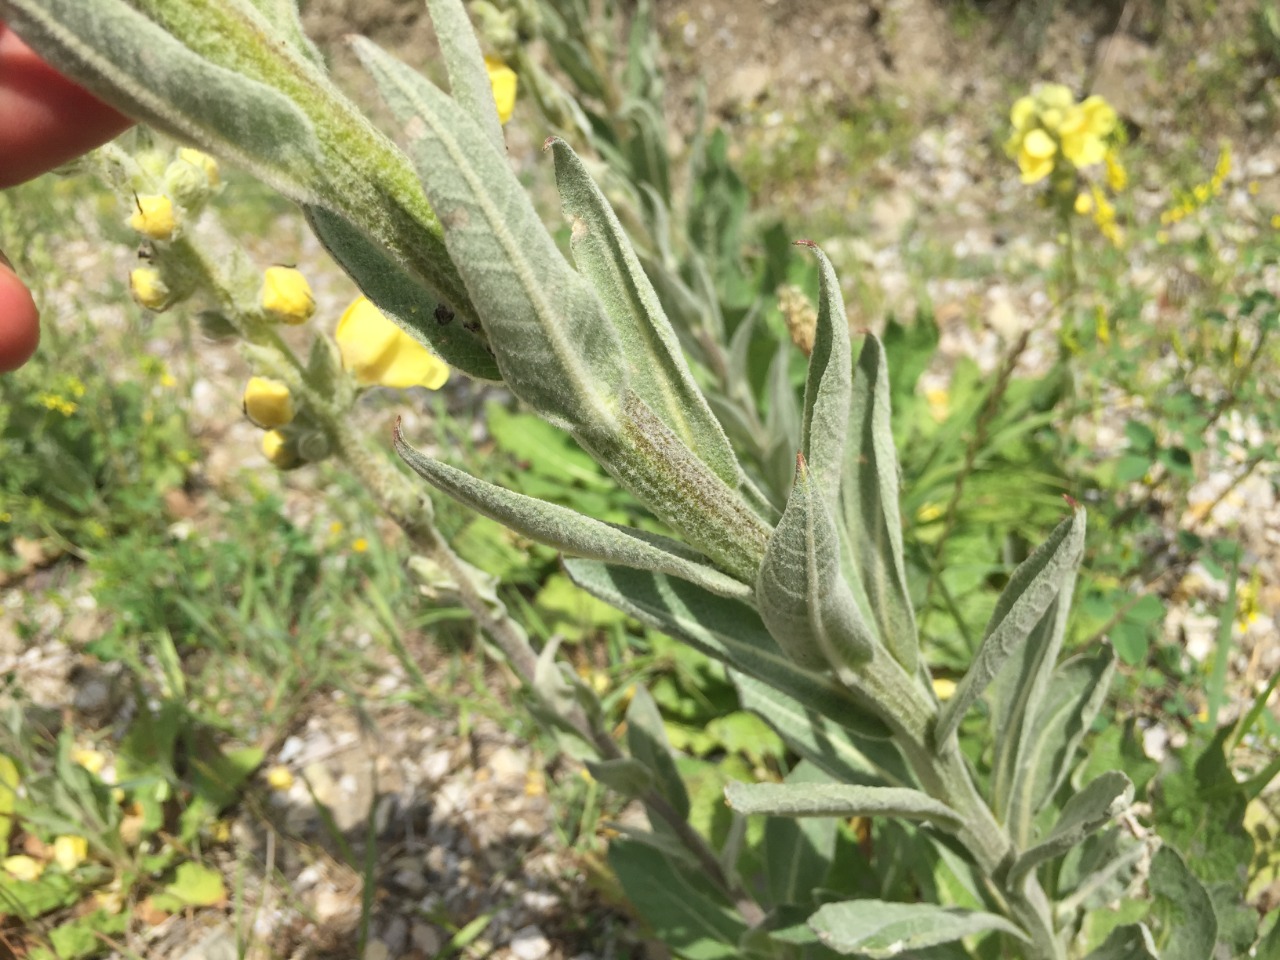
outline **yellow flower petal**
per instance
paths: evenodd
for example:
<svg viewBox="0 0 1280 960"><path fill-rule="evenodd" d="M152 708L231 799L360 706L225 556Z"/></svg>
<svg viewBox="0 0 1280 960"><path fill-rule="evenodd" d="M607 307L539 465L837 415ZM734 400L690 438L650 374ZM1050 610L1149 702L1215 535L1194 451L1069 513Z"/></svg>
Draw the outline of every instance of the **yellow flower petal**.
<svg viewBox="0 0 1280 960"><path fill-rule="evenodd" d="M6 873L19 880L26 881L33 881L39 878L43 871L43 865L32 857L24 855L16 855L4 859L0 864Z"/></svg>
<svg viewBox="0 0 1280 960"><path fill-rule="evenodd" d="M97 750L86 748L77 748L71 752L71 759L92 774L99 775L106 765L106 756Z"/></svg>
<svg viewBox="0 0 1280 960"><path fill-rule="evenodd" d="M130 273L130 288L133 298L142 306L155 311L161 311L170 304L170 291L158 270L152 267L139 267Z"/></svg>
<svg viewBox="0 0 1280 960"><path fill-rule="evenodd" d="M306 322L315 312L316 304L310 287L303 274L294 267L272 266L265 271L260 304L271 318L285 324L296 325Z"/></svg>
<svg viewBox="0 0 1280 960"><path fill-rule="evenodd" d="M266 771L265 778L268 785L271 789L278 791L287 791L293 784L294 778L290 770L285 765L274 765Z"/></svg>
<svg viewBox="0 0 1280 960"><path fill-rule="evenodd" d="M1074 104L1074 96L1070 88L1065 85L1056 83L1045 83L1037 86L1034 92L1035 97L1042 109L1066 109Z"/></svg>
<svg viewBox="0 0 1280 960"><path fill-rule="evenodd" d="M957 685L955 681L948 678L940 678L933 679L932 684L935 694L940 701L945 701L950 699L954 695Z"/></svg>
<svg viewBox="0 0 1280 960"><path fill-rule="evenodd" d="M294 419L295 413L293 401L287 385L278 381L256 376L249 379L243 397L243 408L245 413L254 424L265 429L275 428L286 425Z"/></svg>
<svg viewBox="0 0 1280 960"><path fill-rule="evenodd" d="M64 872L70 872L88 857L88 845L86 837L71 835L63 835L56 838L54 842L54 860Z"/></svg>
<svg viewBox="0 0 1280 960"><path fill-rule="evenodd" d="M499 57L485 56L485 65L491 85L499 118L501 124L507 124L514 111L518 80L517 75Z"/></svg>
<svg viewBox="0 0 1280 960"><path fill-rule="evenodd" d="M171 239L177 227L177 217L172 201L165 195L142 195L135 198L135 210L128 223L131 227L153 240L166 241Z"/></svg>
<svg viewBox="0 0 1280 960"><path fill-rule="evenodd" d="M281 469L287 469L297 464L297 456L285 435L280 430L272 430L264 433L261 443L261 449L265 458L275 466Z"/></svg>
<svg viewBox="0 0 1280 960"><path fill-rule="evenodd" d="M1051 137L1041 129L1031 130L1023 139L1018 156L1018 161L1024 183L1035 183L1049 175L1053 168L1057 145Z"/></svg>
<svg viewBox="0 0 1280 960"><path fill-rule="evenodd" d="M1076 198L1074 204L1074 209L1077 214L1082 216L1087 215L1093 210L1094 203L1092 197L1087 193L1079 193Z"/></svg>
<svg viewBox="0 0 1280 960"><path fill-rule="evenodd" d="M335 334L345 368L351 371L362 385L378 385L401 389L417 385L437 390L447 381L449 369L447 365L388 319L366 297L360 297L347 308L339 322Z"/></svg>
<svg viewBox="0 0 1280 960"><path fill-rule="evenodd" d="M1010 119L1015 131L1024 132L1030 128L1036 116L1037 108L1035 99L1030 96L1022 96L1014 103L1010 115Z"/></svg>

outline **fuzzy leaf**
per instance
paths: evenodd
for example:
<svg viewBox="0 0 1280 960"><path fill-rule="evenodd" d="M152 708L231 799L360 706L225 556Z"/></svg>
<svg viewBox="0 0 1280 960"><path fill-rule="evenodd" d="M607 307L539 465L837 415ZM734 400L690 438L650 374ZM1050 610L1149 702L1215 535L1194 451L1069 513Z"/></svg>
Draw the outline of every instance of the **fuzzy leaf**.
<svg viewBox="0 0 1280 960"><path fill-rule="evenodd" d="M1029 872L1045 861L1061 856L1111 821L1130 806L1135 791L1132 782L1123 773L1112 771L1097 777L1067 802L1048 836L1042 841L1024 852L1010 868L1008 885L1016 888Z"/></svg>
<svg viewBox="0 0 1280 960"><path fill-rule="evenodd" d="M690 807L689 797L682 778L677 770L658 707L646 687L637 685L626 715L627 723L627 743L632 756L653 773L654 784L659 792L683 818L688 818Z"/></svg>
<svg viewBox="0 0 1280 960"><path fill-rule="evenodd" d="M852 366L848 324L839 281L827 256L812 241L800 241L801 245L810 247L818 258L820 278L819 304L815 340L808 367L802 418L802 452L817 485L823 492L823 503L834 515L840 490L842 470L845 466L845 448L848 438L852 389Z"/></svg>
<svg viewBox="0 0 1280 960"><path fill-rule="evenodd" d="M1158 850L1152 860L1148 881L1151 892L1156 901L1155 914L1164 918L1160 930L1160 955L1163 960L1209 960L1213 956L1218 932L1218 924L1212 900L1202 883L1188 868L1181 855L1171 846L1165 845Z"/></svg>
<svg viewBox="0 0 1280 960"><path fill-rule="evenodd" d="M891 427L889 375L882 344L871 334L866 338L853 374L851 406L840 499L843 529L861 588L883 644L908 674L916 674L919 658L916 625L907 583L899 505L899 470Z"/></svg>
<svg viewBox="0 0 1280 960"><path fill-rule="evenodd" d="M427 0L427 7L439 44L449 78L450 92L454 100L479 126L499 155L506 157L506 148L493 93L478 40L461 0Z"/></svg>
<svg viewBox="0 0 1280 960"><path fill-rule="evenodd" d="M1034 817L1063 781L1081 741L1105 700L1115 664L1112 651L1105 647L1093 654L1076 656L1067 661L1053 673L1050 685L1033 716L1029 716L1020 736L1021 747L1013 789L1005 822L1021 846L1028 842Z"/></svg>
<svg viewBox="0 0 1280 960"><path fill-rule="evenodd" d="M412 469L437 488L484 515L529 538L574 555L663 573L689 580L719 595L746 600L751 596L750 588L706 564L690 558L697 556L682 544L651 534L598 521L571 509L501 488L424 455L405 442L397 427L394 447Z"/></svg>
<svg viewBox="0 0 1280 960"><path fill-rule="evenodd" d="M621 344L600 303L582 277L568 266L538 217L526 190L474 121L458 105L426 79L367 40L355 38L353 48L407 134L409 154L419 172L424 189L444 228L446 245L474 303L484 305L481 318L505 381L515 394L558 425L605 431L615 422L628 379Z"/></svg>
<svg viewBox="0 0 1280 960"><path fill-rule="evenodd" d="M794 486L786 508L769 542L756 586L757 605L771 635L796 663L808 669L853 667L874 655L875 643L842 576L837 530L822 489L810 475L803 456L797 456Z"/></svg>
<svg viewBox="0 0 1280 960"><path fill-rule="evenodd" d="M631 799L639 797L653 786L653 776L649 768L638 760L628 757L614 759L595 761L589 759L585 761L585 766L593 778L605 786Z"/></svg>
<svg viewBox="0 0 1280 960"><path fill-rule="evenodd" d="M778 784L770 783L748 784L733 781L726 787L725 796L730 807L743 814L766 814L771 816L816 817L892 816L910 820L930 820L947 829L958 829L962 824L960 816L948 806L919 791L894 787L873 787L838 784Z"/></svg>
<svg viewBox="0 0 1280 960"><path fill-rule="evenodd" d="M838 825L834 818L808 818L799 820L787 817L769 817L764 826L763 851L769 893L768 902L775 904L799 904L812 902L814 890L822 885L829 871L835 855ZM786 777L788 785L815 784L830 784L831 778L814 764L802 760Z"/></svg>
<svg viewBox="0 0 1280 960"><path fill-rule="evenodd" d="M387 250L340 216L321 206L304 205L303 209L311 228L327 251L382 313L449 364L477 379L497 381L501 376L496 360L484 337L468 327L467 321L439 298L429 287L395 260Z"/></svg>
<svg viewBox="0 0 1280 960"><path fill-rule="evenodd" d="M809 923L824 944L841 954L856 954L875 959L901 956L905 950L920 949L990 931L1005 932L1026 942L1026 936L1009 921L992 914L920 903L903 903L874 900L857 900L824 905L810 918Z"/></svg>
<svg viewBox="0 0 1280 960"><path fill-rule="evenodd" d="M1084 960L1160 960L1160 955L1157 950L1149 929L1142 923L1117 926L1101 945L1086 956Z"/></svg>
<svg viewBox="0 0 1280 960"><path fill-rule="evenodd" d="M247 168L298 200L311 197L321 157L315 131L309 119L288 97L264 83L205 59L147 16L120 0L0 0L0 16L50 62L120 109L187 142L191 142ZM269 34L259 29L259 43L269 43Z"/></svg>
<svg viewBox="0 0 1280 960"><path fill-rule="evenodd" d="M324 60L319 50L304 32L299 14L297 0L250 0L265 19L269 21L277 34L285 38L296 52L304 56L320 69L324 69Z"/></svg>
<svg viewBox="0 0 1280 960"><path fill-rule="evenodd" d="M658 574L586 560L566 559L564 565L571 579L594 596L747 675L758 678L804 704L809 709L864 736L887 738L888 730L849 690L825 676L801 669L780 651L754 610L742 602L717 596L688 582Z"/></svg>
<svg viewBox="0 0 1280 960"><path fill-rule="evenodd" d="M724 432L697 386L661 303L615 213L574 152L559 137L548 140L554 156L557 182L564 211L572 223L571 244L576 263L593 286L622 341L633 389L685 444L724 481L735 486L739 481L739 464Z"/></svg>
<svg viewBox="0 0 1280 960"><path fill-rule="evenodd" d="M1014 666L1047 663L1051 671L1060 641L1053 642L1055 633L1037 634L1046 641L1043 649L1031 649L1028 640L1057 599L1065 597L1059 608L1068 606L1084 544L1085 516L1083 509L1076 508L1031 555L1015 570L998 601L973 662L939 716L935 744L939 751L950 749L952 736L970 707L1002 669L1018 653ZM1004 732L1027 712L1027 705L1037 702L1048 679L1047 671L1026 675L1016 706L1009 708L1017 715L998 719L998 731Z"/></svg>

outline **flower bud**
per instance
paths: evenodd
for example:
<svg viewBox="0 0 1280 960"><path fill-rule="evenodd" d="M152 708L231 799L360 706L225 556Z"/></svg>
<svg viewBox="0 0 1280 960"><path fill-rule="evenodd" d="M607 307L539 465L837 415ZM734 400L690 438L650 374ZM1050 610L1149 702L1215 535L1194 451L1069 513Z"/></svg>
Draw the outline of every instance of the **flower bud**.
<svg viewBox="0 0 1280 960"><path fill-rule="evenodd" d="M289 469L298 465L299 461L296 452L286 435L278 430L271 430L263 434L261 445L261 449L264 456L267 460L279 469Z"/></svg>
<svg viewBox="0 0 1280 960"><path fill-rule="evenodd" d="M55 838L54 845L54 860L63 871L69 873L82 863L88 857L88 843L86 837L74 835L62 835Z"/></svg>
<svg viewBox="0 0 1280 960"><path fill-rule="evenodd" d="M438 389L447 381L449 369L447 365L388 319L366 297L360 297L349 306L338 323L335 336L345 368L354 374L359 384L403 388L417 386Z"/></svg>
<svg viewBox="0 0 1280 960"><path fill-rule="evenodd" d="M261 297L261 306L271 319L290 325L297 325L306 322L315 312L316 304L310 287L302 273L295 268L279 266L272 266L265 271Z"/></svg>
<svg viewBox="0 0 1280 960"><path fill-rule="evenodd" d="M325 459L331 454L331 448L329 438L322 430L315 429L298 432L295 445L297 457L302 461L309 463L315 463Z"/></svg>
<svg viewBox="0 0 1280 960"><path fill-rule="evenodd" d="M135 198L136 208L129 221L131 227L151 239L159 241L168 241L172 238L177 228L177 216L172 201L166 195L140 195Z"/></svg>
<svg viewBox="0 0 1280 960"><path fill-rule="evenodd" d="M287 386L281 382L257 376L250 378L243 396L243 408L246 415L255 425L265 429L270 429L286 425L294 419L295 411L292 397Z"/></svg>
<svg viewBox="0 0 1280 960"><path fill-rule="evenodd" d="M170 163L164 173L165 188L189 214L198 212L212 196L219 181L217 166L213 158L194 150L185 149L180 152L179 157Z"/></svg>
<svg viewBox="0 0 1280 960"><path fill-rule="evenodd" d="M502 59L491 56L485 56L485 65L491 85L499 118L501 124L506 124L513 114L516 97L518 79L516 73L509 68Z"/></svg>
<svg viewBox="0 0 1280 960"><path fill-rule="evenodd" d="M178 153L179 159L200 169L205 175L209 185L214 188L220 185L220 173L218 164L215 158L201 151L191 148L181 148Z"/></svg>
<svg viewBox="0 0 1280 960"><path fill-rule="evenodd" d="M135 301L145 308L159 312L171 305L172 299L171 291L161 275L160 271L153 267L140 267L133 270L130 275L130 290Z"/></svg>

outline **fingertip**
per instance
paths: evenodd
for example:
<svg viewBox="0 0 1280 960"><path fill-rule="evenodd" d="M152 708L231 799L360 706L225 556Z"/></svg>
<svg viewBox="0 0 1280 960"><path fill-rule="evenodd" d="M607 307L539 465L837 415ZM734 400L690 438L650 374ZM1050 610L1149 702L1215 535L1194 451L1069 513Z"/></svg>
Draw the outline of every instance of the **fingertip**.
<svg viewBox="0 0 1280 960"><path fill-rule="evenodd" d="M34 353L39 340L38 311L30 292L17 276L4 265L0 263L0 373L7 373L23 365Z"/></svg>

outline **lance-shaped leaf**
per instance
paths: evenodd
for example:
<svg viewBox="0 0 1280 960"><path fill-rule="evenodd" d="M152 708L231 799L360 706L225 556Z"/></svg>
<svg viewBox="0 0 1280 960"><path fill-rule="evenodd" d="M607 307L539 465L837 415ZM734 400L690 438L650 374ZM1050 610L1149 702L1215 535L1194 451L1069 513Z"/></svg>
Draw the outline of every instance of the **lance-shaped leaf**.
<svg viewBox="0 0 1280 960"><path fill-rule="evenodd" d="M342 217L323 207L308 204L303 206L309 225L327 251L378 309L417 340L426 345L444 361L478 379L500 381L501 375L496 360L486 340L419 278L391 256L388 251Z"/></svg>
<svg viewBox="0 0 1280 960"><path fill-rule="evenodd" d="M731 669L729 675L738 691L742 708L755 713L770 724L792 750L838 782L869 786L902 785L914 782L912 775L897 748L887 739L866 736L864 732L834 722L814 707L782 692L765 681Z"/></svg>
<svg viewBox="0 0 1280 960"><path fill-rule="evenodd" d="M1086 956L1084 960L1160 960L1160 954L1148 927L1142 923L1120 925L1112 931L1101 945Z"/></svg>
<svg viewBox="0 0 1280 960"><path fill-rule="evenodd" d="M586 768L593 778L607 787L629 798L636 798L648 791L653 785L653 775L649 768L638 760L628 757L607 760L595 761L589 759L585 761Z"/></svg>
<svg viewBox="0 0 1280 960"><path fill-rule="evenodd" d="M312 197L321 157L314 127L306 115L284 94L262 82L205 59L151 19L121 0L2 0L0 17L20 32L24 39L63 71L122 110L185 141L195 143L245 167L297 199Z"/></svg>
<svg viewBox="0 0 1280 960"><path fill-rule="evenodd" d="M409 153L422 179L422 185L444 228L446 245L474 303L484 305L481 319L505 380L514 393L559 426L605 430L615 421L628 378L619 340L598 299L580 275L567 264L537 216L527 192L475 122L459 106L426 79L367 40L355 38L353 48L392 110L405 127Z"/></svg>
<svg viewBox="0 0 1280 960"><path fill-rule="evenodd" d="M676 766L658 707L648 689L638 684L626 714L627 724L627 744L632 757L643 764L652 773L654 785L663 798L667 800L682 818L689 817L690 803L688 793Z"/></svg>
<svg viewBox="0 0 1280 960"><path fill-rule="evenodd" d="M1029 840L1035 816L1064 780L1081 741L1104 702L1115 666L1112 649L1104 647L1093 653L1071 658L1054 672L1049 687L1034 714L1028 716L1019 737L1020 745L1012 790L1007 809L997 809L1019 844L1025 846Z"/></svg>
<svg viewBox="0 0 1280 960"><path fill-rule="evenodd" d="M874 655L875 641L865 623L841 571L839 538L824 492L809 473L803 455L797 455L794 485L787 506L768 544L756 587L757 605L771 635L796 663L808 669L853 667Z"/></svg>
<svg viewBox="0 0 1280 960"><path fill-rule="evenodd" d="M1060 640L1056 630L1036 634L1045 641L1037 650L1027 642L1055 601L1065 596L1058 609L1068 606L1084 544L1085 516L1083 509L1077 507L1030 556L1015 570L998 601L973 662L939 716L935 744L939 751L950 749L952 737L967 711L1006 664L1017 655L1013 667L1025 667L1025 684L1017 703L1010 707L1020 719L1028 703L1034 703L1039 697L1048 678L1047 670L1041 680L1038 670L1048 657L1048 670L1052 669ZM1007 730L1012 717L998 718L998 730Z"/></svg>
<svg viewBox="0 0 1280 960"><path fill-rule="evenodd" d="M725 434L695 382L667 316L611 206L572 149L558 137L548 141L554 155L557 183L564 210L572 222L571 245L576 263L593 286L620 337L630 373L630 386L685 444L725 482L736 485L739 481L739 465Z"/></svg>
<svg viewBox="0 0 1280 960"><path fill-rule="evenodd" d="M920 791L894 787L874 787L839 784L781 784L767 783L749 784L733 781L725 788L725 795L729 806L740 813L790 817L820 817L889 816L912 820L931 821L948 830L960 829L963 819L950 807Z"/></svg>
<svg viewBox="0 0 1280 960"><path fill-rule="evenodd" d="M427 0L427 6L438 41L449 78L450 92L454 100L479 126L499 154L505 156L506 148L491 83L488 77L479 43L461 0Z"/></svg>
<svg viewBox="0 0 1280 960"><path fill-rule="evenodd" d="M847 318L838 278L827 256L812 240L798 242L812 249L818 259L820 275L819 305L815 338L807 373L801 430L803 455L821 490L826 507L834 514L841 485L841 474L845 466L845 447L848 435L852 389L852 361Z"/></svg>
<svg viewBox="0 0 1280 960"><path fill-rule="evenodd" d="M570 579L592 595L649 625L748 675L760 679L804 704L808 709L864 736L887 740L889 730L852 691L825 676L802 669L782 653L765 628L757 612L742 602L720 597L690 583L670 577L629 568L570 558L563 562Z"/></svg>
<svg viewBox="0 0 1280 960"><path fill-rule="evenodd" d="M1213 956L1218 934L1218 923L1212 899L1201 881L1190 871L1182 857L1172 846L1165 845L1158 850L1152 860L1148 881L1149 888L1156 902L1154 913L1163 920L1160 930L1160 957L1164 960L1205 960Z"/></svg>
<svg viewBox="0 0 1280 960"><path fill-rule="evenodd" d="M397 452L415 472L446 494L520 534L570 554L660 572L687 579L719 595L746 600L752 595L750 588L697 559L695 553L681 543L660 536L599 521L562 506L506 490L422 454L403 439L398 423L394 441Z"/></svg>
<svg viewBox="0 0 1280 960"><path fill-rule="evenodd" d="M1134 792L1133 783L1122 772L1110 771L1096 778L1067 802L1048 836L1019 856L1009 871L1008 885L1016 889L1029 873L1042 863L1063 855L1124 812L1132 803Z"/></svg>
<svg viewBox="0 0 1280 960"><path fill-rule="evenodd" d="M884 645L908 674L916 674L919 656L915 619L908 591L899 506L899 472L891 426L889 375L882 344L871 334L865 340L853 374L852 395L840 497L843 531L861 588Z"/></svg>
<svg viewBox="0 0 1280 960"><path fill-rule="evenodd" d="M531 712L556 733L559 744L570 755L580 759L598 759L597 746L587 738L585 731L572 724L569 718L580 710L592 729L599 729L604 722L602 707L594 692L577 677L567 665L556 660L559 639L555 638L544 646L538 657L531 686L536 698L530 705Z"/></svg>
<svg viewBox="0 0 1280 960"><path fill-rule="evenodd" d="M824 905L810 918L809 923L824 944L841 954L855 954L876 959L902 956L905 951L924 948L987 932L1000 931L1027 942L1026 935L1006 919L989 913L917 903L903 903L874 900L857 900Z"/></svg>
<svg viewBox="0 0 1280 960"><path fill-rule="evenodd" d="M764 825L763 852L769 895L768 902L772 904L798 904L812 902L814 890L824 883L835 855L838 823L834 818L806 818L770 817ZM786 781L790 785L813 784L829 784L832 778L814 764L802 760L787 776Z"/></svg>

